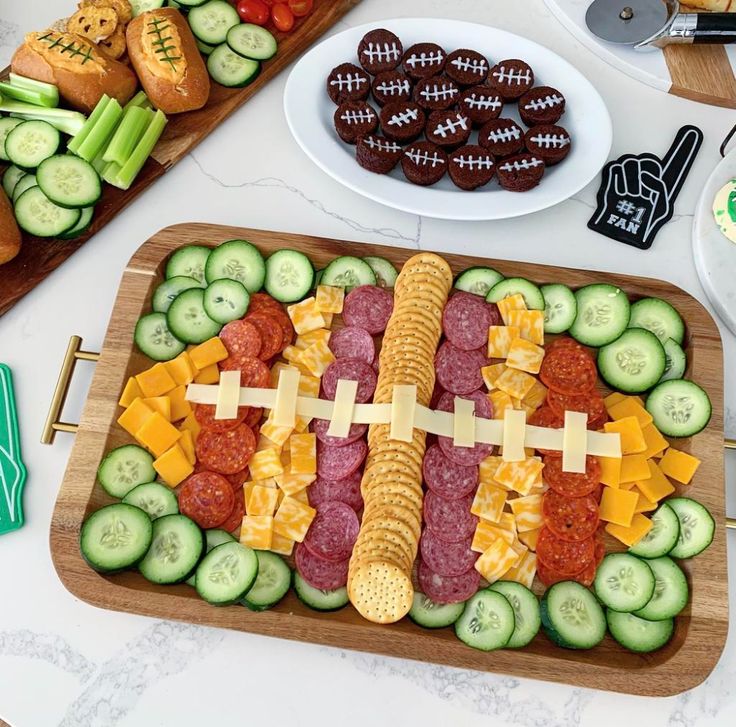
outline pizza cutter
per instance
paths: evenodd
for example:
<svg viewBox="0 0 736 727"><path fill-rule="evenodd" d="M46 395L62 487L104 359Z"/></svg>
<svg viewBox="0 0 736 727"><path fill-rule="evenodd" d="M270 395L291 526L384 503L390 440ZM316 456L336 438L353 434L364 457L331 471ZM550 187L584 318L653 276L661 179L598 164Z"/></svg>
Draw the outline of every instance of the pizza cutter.
<svg viewBox="0 0 736 727"><path fill-rule="evenodd" d="M679 0L595 0L586 11L586 24L592 33L610 43L633 46L636 50L646 50L671 44L717 44L736 43L736 13L685 13L680 11Z"/></svg>

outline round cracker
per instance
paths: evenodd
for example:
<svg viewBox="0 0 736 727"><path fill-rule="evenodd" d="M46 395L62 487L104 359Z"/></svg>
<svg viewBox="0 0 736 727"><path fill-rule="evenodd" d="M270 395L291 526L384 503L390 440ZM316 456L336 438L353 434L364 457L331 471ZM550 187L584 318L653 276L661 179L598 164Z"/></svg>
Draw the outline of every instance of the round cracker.
<svg viewBox="0 0 736 727"><path fill-rule="evenodd" d="M358 564L352 573L348 589L350 599L356 609L364 618L375 623L383 624L397 622L408 613L412 605L414 592L410 575L393 563L378 560Z"/></svg>

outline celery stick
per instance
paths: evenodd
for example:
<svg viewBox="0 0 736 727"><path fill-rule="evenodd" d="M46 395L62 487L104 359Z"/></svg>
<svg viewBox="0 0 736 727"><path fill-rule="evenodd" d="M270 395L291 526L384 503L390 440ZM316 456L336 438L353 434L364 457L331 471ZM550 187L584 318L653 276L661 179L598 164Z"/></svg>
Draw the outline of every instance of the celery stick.
<svg viewBox="0 0 736 727"><path fill-rule="evenodd" d="M47 108L15 101L5 101L0 104L0 112L8 112L12 117L21 118L25 120L42 120L47 122L63 133L74 136L84 125L86 118L82 113L55 108Z"/></svg>
<svg viewBox="0 0 736 727"><path fill-rule="evenodd" d="M150 101L144 91L138 91L135 95L123 108L124 112L125 111L132 107L139 107L151 109L152 107Z"/></svg>
<svg viewBox="0 0 736 727"><path fill-rule="evenodd" d="M101 152L90 162L100 176L102 176L104 170L108 163L103 160L103 152Z"/></svg>
<svg viewBox="0 0 736 727"><path fill-rule="evenodd" d="M166 117L159 109L155 114L145 133L126 162L117 174L115 181L109 182L122 189L128 189L131 185L149 157L163 132L167 121Z"/></svg>
<svg viewBox="0 0 736 727"><path fill-rule="evenodd" d="M43 82L16 74L11 72L9 75L9 81L12 86L36 92L45 97L48 103L42 104L49 107L54 107L58 106L59 98L58 88L52 84Z"/></svg>
<svg viewBox="0 0 736 727"><path fill-rule="evenodd" d="M77 155L89 162L103 149L113 134L122 116L122 108L116 99L111 99L105 108L97 123L89 133L87 137L79 146L76 152Z"/></svg>
<svg viewBox="0 0 736 727"><path fill-rule="evenodd" d="M118 177L121 168L116 162L109 162L104 168L101 174L102 179L113 186L120 187L120 183Z"/></svg>
<svg viewBox="0 0 736 727"><path fill-rule="evenodd" d="M149 110L135 106L125 111L122 119L104 154L103 159L108 162L115 162L121 166L123 166L144 134L154 114Z"/></svg>
<svg viewBox="0 0 736 727"><path fill-rule="evenodd" d="M42 107L54 107L55 105L47 96L37 91L30 90L25 88L17 87L5 82L0 82L0 94L5 98L19 101Z"/></svg>
<svg viewBox="0 0 736 727"><path fill-rule="evenodd" d="M84 142L94 126L95 126L111 99L108 95L103 95L96 105L86 122L83 128L74 137L68 144L68 150L76 154L79 147Z"/></svg>

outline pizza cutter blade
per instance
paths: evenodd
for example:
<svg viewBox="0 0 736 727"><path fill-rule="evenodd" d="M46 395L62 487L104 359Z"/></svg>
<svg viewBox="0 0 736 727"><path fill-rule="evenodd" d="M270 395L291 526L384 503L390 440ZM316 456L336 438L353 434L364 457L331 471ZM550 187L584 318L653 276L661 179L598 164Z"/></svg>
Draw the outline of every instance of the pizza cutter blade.
<svg viewBox="0 0 736 727"><path fill-rule="evenodd" d="M661 0L594 0L586 12L586 25L595 35L608 42L617 44L634 45L645 41L660 31L669 21L669 11L667 5Z"/></svg>

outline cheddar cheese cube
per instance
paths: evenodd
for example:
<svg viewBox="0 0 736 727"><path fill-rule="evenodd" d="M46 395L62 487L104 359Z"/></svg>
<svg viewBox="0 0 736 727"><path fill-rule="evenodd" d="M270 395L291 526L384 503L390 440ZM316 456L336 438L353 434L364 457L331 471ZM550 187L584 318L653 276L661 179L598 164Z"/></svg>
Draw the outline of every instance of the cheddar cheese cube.
<svg viewBox="0 0 736 727"><path fill-rule="evenodd" d="M653 511L657 509L658 505L657 501L651 501L635 487L631 490L639 495L635 509L635 513L641 513Z"/></svg>
<svg viewBox="0 0 736 727"><path fill-rule="evenodd" d="M315 296L312 296L300 302L287 307L287 311L294 327L295 332L300 335L322 328L326 327L324 318L317 307Z"/></svg>
<svg viewBox="0 0 736 727"><path fill-rule="evenodd" d="M166 420L170 422L172 421L171 408L171 403L168 396L161 396L155 397L146 398L143 400L145 404L162 415Z"/></svg>
<svg viewBox="0 0 736 727"><path fill-rule="evenodd" d="M701 463L699 459L687 453L669 447L660 461L659 466L665 475L685 485L689 484Z"/></svg>
<svg viewBox="0 0 736 727"><path fill-rule="evenodd" d="M176 384L163 363L158 363L149 369L136 375L136 381L145 398L157 397L166 394L170 391L175 388Z"/></svg>
<svg viewBox="0 0 736 727"><path fill-rule="evenodd" d="M487 354L488 358L506 358L512 341L519 336L519 328L510 326L490 326L488 330L488 335Z"/></svg>
<svg viewBox="0 0 736 727"><path fill-rule="evenodd" d="M531 389L534 384L535 378L526 373L512 368L507 368L496 381L496 386L498 390L507 394L513 399L521 400Z"/></svg>
<svg viewBox="0 0 736 727"><path fill-rule="evenodd" d="M219 337L213 337L191 349L188 353L191 362L194 366L200 372L207 367L225 360L229 355L225 346Z"/></svg>
<svg viewBox="0 0 736 727"><path fill-rule="evenodd" d="M669 447L669 443L652 423L642 427L642 433L644 437L646 449L642 454L648 459L659 455Z"/></svg>
<svg viewBox="0 0 736 727"><path fill-rule="evenodd" d="M274 478L278 486L286 495L293 496L304 490L317 479L317 474L295 474L290 471L275 476Z"/></svg>
<svg viewBox="0 0 736 727"><path fill-rule="evenodd" d="M547 389L539 380L535 379L534 385L526 395L523 400L523 403L535 409L541 406L546 401Z"/></svg>
<svg viewBox="0 0 736 727"><path fill-rule="evenodd" d="M333 313L322 312L322 315L325 322L325 328L330 330L333 320L335 314Z"/></svg>
<svg viewBox="0 0 736 727"><path fill-rule="evenodd" d="M298 364L300 356L301 356L302 350L294 345L289 345L282 351L282 355L285 360L293 364Z"/></svg>
<svg viewBox="0 0 736 727"><path fill-rule="evenodd" d="M277 490L277 486L273 478L263 480L250 480L243 483L243 490L244 504L247 508L247 503L251 493L256 486L266 487Z"/></svg>
<svg viewBox="0 0 736 727"><path fill-rule="evenodd" d="M636 491L629 491L607 487L604 486L599 507L599 516L601 520L614 523L623 527L630 527L638 501L639 497Z"/></svg>
<svg viewBox="0 0 736 727"><path fill-rule="evenodd" d="M312 376L321 377L325 370L336 358L325 341L321 340L316 342L304 350L299 358L299 362Z"/></svg>
<svg viewBox="0 0 736 727"><path fill-rule="evenodd" d="M477 490L471 508L471 513L481 518L494 523L498 522L503 511L507 496L507 490L490 483L483 483L482 481Z"/></svg>
<svg viewBox="0 0 736 727"><path fill-rule="evenodd" d="M644 403L641 397L635 396L631 397L627 397L627 395L620 392L613 392L604 398L604 404L607 410L614 405L622 401L627 398L632 398L636 400L642 407Z"/></svg>
<svg viewBox="0 0 736 727"><path fill-rule="evenodd" d="M180 439L182 433L162 416L159 412L153 412L146 420L140 428L135 434L136 439L153 453L157 458L162 455Z"/></svg>
<svg viewBox="0 0 736 727"><path fill-rule="evenodd" d="M608 433L619 433L620 435L622 454L625 455L642 453L646 451L646 444L639 420L634 416L628 416L616 421L608 422L604 423L604 431Z"/></svg>
<svg viewBox="0 0 736 727"><path fill-rule="evenodd" d="M517 531L515 518L513 514L509 512L503 512L499 520L497 524L496 522L497 527L501 528L510 532L516 537Z"/></svg>
<svg viewBox="0 0 736 727"><path fill-rule="evenodd" d="M620 484L635 482L646 479L650 476L650 471L647 460L643 454L624 455L621 459Z"/></svg>
<svg viewBox="0 0 736 727"><path fill-rule="evenodd" d="M517 530L519 534L530 531L540 529L543 524L542 506L543 496L540 494L533 494L523 497L519 497L509 501L510 506L515 518Z"/></svg>
<svg viewBox="0 0 736 727"><path fill-rule="evenodd" d="M286 538L274 532L272 538L270 551L285 556L291 556L295 544L293 540Z"/></svg>
<svg viewBox="0 0 736 727"><path fill-rule="evenodd" d="M188 460L192 465L196 464L196 453L195 449L194 438L190 430L181 430L181 435L178 444L184 452Z"/></svg>
<svg viewBox="0 0 736 727"><path fill-rule="evenodd" d="M271 478L283 472L283 468L279 454L275 449L268 448L254 453L248 465L252 478L259 480Z"/></svg>
<svg viewBox="0 0 736 727"><path fill-rule="evenodd" d="M293 427L285 426L277 426L273 424L272 415L270 415L260 428L260 434L276 445L280 449L290 437L293 431Z"/></svg>
<svg viewBox="0 0 736 727"><path fill-rule="evenodd" d="M502 462L495 473L494 479L501 485L512 489L522 496L528 495L537 480L543 469L543 463L535 458L528 458L520 462Z"/></svg>
<svg viewBox="0 0 736 727"><path fill-rule="evenodd" d="M608 414L612 420L616 421L633 416L637 419L642 429L653 422L653 416L642 406L641 400L636 397L630 396L626 396L621 400L607 407Z"/></svg>
<svg viewBox="0 0 736 727"><path fill-rule="evenodd" d="M665 475L657 463L653 460L648 460L649 477L645 479L637 480L635 485L638 489L648 500L658 502L674 492L675 488Z"/></svg>
<svg viewBox="0 0 736 727"><path fill-rule="evenodd" d="M494 479L495 472L503 461L501 456L497 456L491 455L482 460L479 466L479 480L481 484L485 483L498 485Z"/></svg>
<svg viewBox="0 0 736 727"><path fill-rule="evenodd" d="M511 396L507 393L500 390L495 390L488 394L488 397L493 407L493 419L505 419L505 410L514 408Z"/></svg>
<svg viewBox="0 0 736 727"><path fill-rule="evenodd" d="M175 422L183 419L193 411L191 405L186 399L186 391L187 387L184 385L179 385L168 394L168 398L170 403L170 421Z"/></svg>
<svg viewBox="0 0 736 727"><path fill-rule="evenodd" d="M119 401L119 405L125 408L129 407L136 398L144 398L143 393L135 378L136 377L130 377L127 382L122 393Z"/></svg>
<svg viewBox="0 0 736 727"><path fill-rule="evenodd" d="M284 446L278 444L274 442L264 435L261 428L258 441L256 445L256 452L259 452L270 449L274 450L280 455Z"/></svg>
<svg viewBox="0 0 736 727"><path fill-rule="evenodd" d="M621 480L621 465L622 459L619 457L598 457L601 472L600 477L600 482L605 485L615 488L619 487Z"/></svg>
<svg viewBox="0 0 736 727"><path fill-rule="evenodd" d="M201 384L209 385L218 383L220 373L217 364L212 364L200 370L195 376L194 383Z"/></svg>
<svg viewBox="0 0 736 727"><path fill-rule="evenodd" d="M193 382L197 372L197 370L191 360L188 352L184 351L175 358L164 363L167 369L177 386L186 385Z"/></svg>
<svg viewBox="0 0 736 727"><path fill-rule="evenodd" d="M130 434L135 436L137 432L154 412L141 398L136 398L128 407L117 420L118 424Z"/></svg>
<svg viewBox="0 0 736 727"><path fill-rule="evenodd" d="M193 464L188 459L183 449L178 444L174 444L154 460L153 466L161 479L169 486L173 488L177 486L187 478L194 470Z"/></svg>
<svg viewBox="0 0 736 727"><path fill-rule="evenodd" d="M506 364L509 368L534 374L539 373L544 357L544 349L537 345L521 338L516 338L511 344L507 357ZM528 394L531 390L531 386L526 393ZM532 382L536 382L535 378Z"/></svg>
<svg viewBox="0 0 736 727"><path fill-rule="evenodd" d="M511 568L519 562L520 557L511 546L499 538L481 555L475 563L476 570L491 584L498 580Z"/></svg>
<svg viewBox="0 0 736 727"><path fill-rule="evenodd" d="M266 515L273 516L276 509L278 500L278 489L257 484L251 488L246 505L246 513L249 515Z"/></svg>
<svg viewBox="0 0 736 727"><path fill-rule="evenodd" d="M267 515L246 515L243 519L240 534L240 543L251 548L259 550L270 550L272 545L272 538L274 531L274 525L275 517Z"/></svg>
<svg viewBox="0 0 736 727"><path fill-rule="evenodd" d="M506 297L496 303L500 314L505 325L512 325L509 321L509 315L511 311L520 310L528 310L523 296L519 293Z"/></svg>
<svg viewBox="0 0 736 727"><path fill-rule="evenodd" d="M515 534L511 531L500 527L486 520L480 520L476 528L473 539L471 543L471 551L483 553L495 542L500 539L507 543L510 547L515 538Z"/></svg>
<svg viewBox="0 0 736 727"><path fill-rule="evenodd" d="M312 420L312 418L299 415L298 414L295 421L294 432L300 434L306 431L308 427Z"/></svg>
<svg viewBox="0 0 736 727"><path fill-rule="evenodd" d="M308 496L309 488L305 488L294 493L291 497L300 502L306 505L310 505L309 497ZM283 489L280 489L279 492L282 498L286 496L286 494Z"/></svg>
<svg viewBox="0 0 736 727"><path fill-rule="evenodd" d="M319 398L320 380L317 376L306 375L304 374L299 378L298 391L299 396L314 398Z"/></svg>
<svg viewBox="0 0 736 727"><path fill-rule="evenodd" d="M181 431L187 430L191 432L194 441L196 442L198 436L201 429L201 426L195 416L193 410L184 418L179 427Z"/></svg>
<svg viewBox="0 0 736 727"><path fill-rule="evenodd" d="M295 475L302 474L312 475L317 473L316 448L316 434L307 432L299 434L292 434L289 440L290 466L290 473Z"/></svg>
<svg viewBox="0 0 736 727"><path fill-rule="evenodd" d="M535 553L527 551L521 555L520 560L505 573L504 579L519 583L531 589L536 572L537 562L537 557Z"/></svg>
<svg viewBox="0 0 736 727"><path fill-rule="evenodd" d="M537 547L537 543L541 527L536 529L517 533L519 539L530 551L536 551Z"/></svg>
<svg viewBox="0 0 736 727"><path fill-rule="evenodd" d="M633 517L630 525L626 527L613 523L609 523L605 526L605 530L615 538L629 547L634 545L649 532L652 526L652 520L637 512Z"/></svg>
<svg viewBox="0 0 736 727"><path fill-rule="evenodd" d="M317 310L321 313L342 313L345 294L345 289L342 287L323 285L318 285L316 292L316 304Z"/></svg>
<svg viewBox="0 0 736 727"><path fill-rule="evenodd" d="M481 372L483 380L489 392L495 388L495 383L499 377L506 369L506 365L502 363L486 366L481 368Z"/></svg>
<svg viewBox="0 0 736 727"><path fill-rule="evenodd" d="M320 328L297 337L294 345L301 350L305 349L317 342L321 341L325 343L329 343L331 331L326 328Z"/></svg>
<svg viewBox="0 0 736 727"><path fill-rule="evenodd" d="M316 510L292 497L286 495L279 506L274 519L274 532L297 542L302 542L316 514Z"/></svg>
<svg viewBox="0 0 736 727"><path fill-rule="evenodd" d="M513 310L508 313L508 325L518 327L521 338L540 346L544 345L544 312L539 310Z"/></svg>

